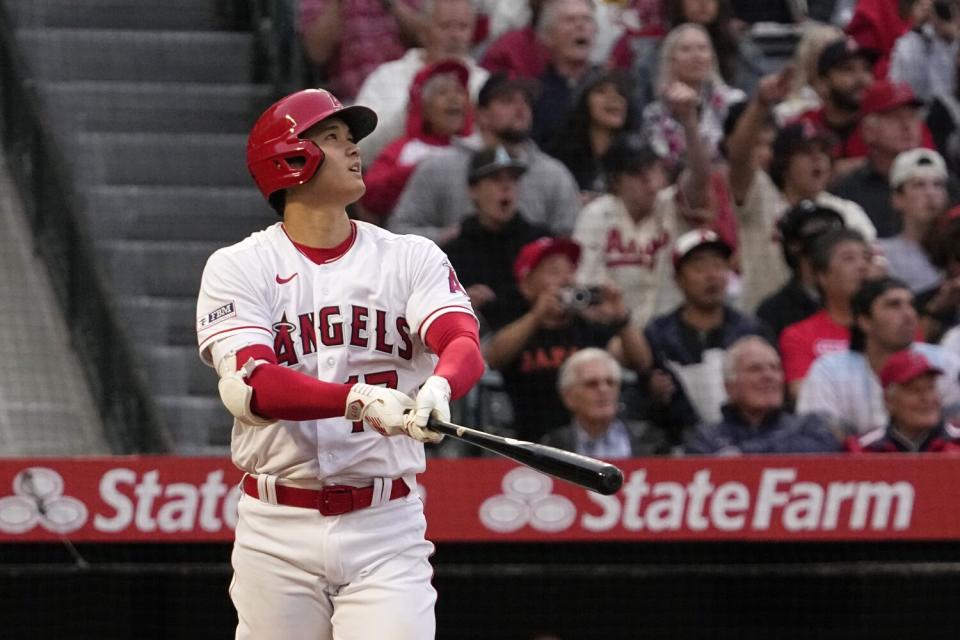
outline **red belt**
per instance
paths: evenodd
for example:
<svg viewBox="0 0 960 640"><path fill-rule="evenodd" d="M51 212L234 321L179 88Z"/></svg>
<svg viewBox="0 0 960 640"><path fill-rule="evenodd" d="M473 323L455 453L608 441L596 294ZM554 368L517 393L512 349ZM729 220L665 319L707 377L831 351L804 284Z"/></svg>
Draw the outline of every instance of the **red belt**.
<svg viewBox="0 0 960 640"><path fill-rule="evenodd" d="M275 489L277 504L318 510L322 515L328 516L339 515L369 507L373 501L374 487L354 487L343 485L334 485L318 490L300 488L276 484ZM247 475L243 478L242 486L245 493L250 496L268 502L259 496L257 476ZM393 481L389 499L393 500L407 495L411 492L408 484L400 477Z"/></svg>

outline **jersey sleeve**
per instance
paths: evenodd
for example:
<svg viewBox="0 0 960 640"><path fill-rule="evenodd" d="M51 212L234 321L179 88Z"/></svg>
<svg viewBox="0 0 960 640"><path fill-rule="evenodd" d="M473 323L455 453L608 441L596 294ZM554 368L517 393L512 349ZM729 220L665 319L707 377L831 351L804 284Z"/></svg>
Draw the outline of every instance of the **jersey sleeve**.
<svg viewBox="0 0 960 640"><path fill-rule="evenodd" d="M468 314L476 321L468 296L447 256L431 241L423 240L415 244L410 256L411 262L408 267L411 279L410 293L406 306L406 315L411 327L425 344L426 331L437 318L446 313L457 312Z"/></svg>
<svg viewBox="0 0 960 640"><path fill-rule="evenodd" d="M219 359L231 350L254 344L263 344L273 349L273 336L271 328L270 310L265 286L256 284L257 280L250 271L251 265L239 264L232 254L220 251L211 256L204 269L198 301L196 327L200 356L207 365L214 366Z"/></svg>

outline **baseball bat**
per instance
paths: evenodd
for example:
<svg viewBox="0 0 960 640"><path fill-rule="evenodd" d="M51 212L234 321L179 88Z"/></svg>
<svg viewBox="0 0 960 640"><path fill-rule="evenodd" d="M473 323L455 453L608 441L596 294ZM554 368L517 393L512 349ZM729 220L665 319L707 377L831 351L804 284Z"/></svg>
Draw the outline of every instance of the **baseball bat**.
<svg viewBox="0 0 960 640"><path fill-rule="evenodd" d="M614 465L592 458L549 446L500 436L430 417L428 425L430 429L480 447L506 457L534 469L604 495L611 495L619 490L623 482L623 472Z"/></svg>

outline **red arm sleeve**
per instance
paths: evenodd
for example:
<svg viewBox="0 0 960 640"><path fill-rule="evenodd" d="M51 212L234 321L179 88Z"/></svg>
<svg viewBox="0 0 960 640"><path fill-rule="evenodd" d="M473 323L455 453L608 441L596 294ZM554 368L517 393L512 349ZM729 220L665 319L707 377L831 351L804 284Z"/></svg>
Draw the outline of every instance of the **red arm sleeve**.
<svg viewBox="0 0 960 640"><path fill-rule="evenodd" d="M464 396L482 376L485 367L480 350L478 330L476 320L467 313L451 312L440 316L432 323L426 333L425 340L428 347L439 356L439 361L433 373L448 380L451 390L452 399L457 399Z"/></svg>
<svg viewBox="0 0 960 640"><path fill-rule="evenodd" d="M264 345L253 345L239 350L237 354L237 367L241 367L251 358L268 362L257 367L247 380L247 384L253 389L251 408L256 415L266 418L300 421L344 416L346 399L352 385L323 382L277 364L276 356L270 348Z"/></svg>

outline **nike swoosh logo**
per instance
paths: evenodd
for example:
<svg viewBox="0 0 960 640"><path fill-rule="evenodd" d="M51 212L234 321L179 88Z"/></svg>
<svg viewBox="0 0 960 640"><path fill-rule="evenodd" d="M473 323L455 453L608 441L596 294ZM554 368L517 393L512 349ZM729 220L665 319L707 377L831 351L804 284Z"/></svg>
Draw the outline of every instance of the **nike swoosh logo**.
<svg viewBox="0 0 960 640"><path fill-rule="evenodd" d="M276 282L279 284L285 284L289 282L295 277L299 274L296 271L294 274L286 278L281 278L278 273L276 276Z"/></svg>

